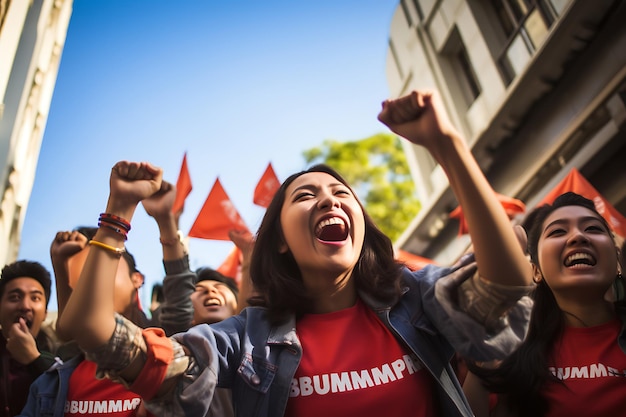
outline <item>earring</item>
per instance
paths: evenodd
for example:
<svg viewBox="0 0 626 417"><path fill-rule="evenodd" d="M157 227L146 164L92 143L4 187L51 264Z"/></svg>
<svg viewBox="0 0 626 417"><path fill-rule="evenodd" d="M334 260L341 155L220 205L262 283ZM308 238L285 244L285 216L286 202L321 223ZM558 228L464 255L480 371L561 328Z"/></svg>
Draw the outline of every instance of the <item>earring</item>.
<svg viewBox="0 0 626 417"><path fill-rule="evenodd" d="M533 277L533 281L535 284L539 284L542 280L542 278L539 278Z"/></svg>

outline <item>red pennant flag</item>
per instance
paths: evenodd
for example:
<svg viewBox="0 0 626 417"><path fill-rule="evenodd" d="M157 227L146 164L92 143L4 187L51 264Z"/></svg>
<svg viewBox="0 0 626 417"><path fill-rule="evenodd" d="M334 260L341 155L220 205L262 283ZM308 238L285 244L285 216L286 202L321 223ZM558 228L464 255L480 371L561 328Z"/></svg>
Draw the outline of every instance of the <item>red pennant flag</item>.
<svg viewBox="0 0 626 417"><path fill-rule="evenodd" d="M614 232L622 237L626 238L626 218L611 205L588 181L576 168L573 168L567 176L553 189L546 195L538 205L550 204L560 195L569 191L576 193L584 197L594 201L597 210L605 219L613 229Z"/></svg>
<svg viewBox="0 0 626 417"><path fill-rule="evenodd" d="M430 264L436 264L433 260L416 255L407 251L401 250L396 250L396 259L399 261L404 263L409 269L413 271L421 269Z"/></svg>
<svg viewBox="0 0 626 417"><path fill-rule="evenodd" d="M172 207L172 212L175 213L181 212L184 208L184 204L185 200L192 190L192 185L188 168L187 163L186 152L183 158L182 164L179 175L176 185L176 193L175 200Z"/></svg>
<svg viewBox="0 0 626 417"><path fill-rule="evenodd" d="M241 266L242 254L240 249L236 245L228 255L221 265L217 269L217 271L224 275L233 278L240 286L241 278Z"/></svg>
<svg viewBox="0 0 626 417"><path fill-rule="evenodd" d="M281 185L276 175L270 161L263 175L255 188L253 202L257 205L266 208L268 207L274 195Z"/></svg>
<svg viewBox="0 0 626 417"><path fill-rule="evenodd" d="M526 208L524 203L520 200L502 195L498 193L495 193L498 199L504 208L507 215L511 220L516 214L524 213ZM455 218L459 220L459 235L463 235L469 233L468 226L464 215L461 206L457 206L449 215L450 218Z"/></svg>
<svg viewBox="0 0 626 417"><path fill-rule="evenodd" d="M246 225L223 188L218 178L215 182L202 208L190 230L187 236L192 237L217 240L224 240L231 241L228 232L233 229L248 230Z"/></svg>

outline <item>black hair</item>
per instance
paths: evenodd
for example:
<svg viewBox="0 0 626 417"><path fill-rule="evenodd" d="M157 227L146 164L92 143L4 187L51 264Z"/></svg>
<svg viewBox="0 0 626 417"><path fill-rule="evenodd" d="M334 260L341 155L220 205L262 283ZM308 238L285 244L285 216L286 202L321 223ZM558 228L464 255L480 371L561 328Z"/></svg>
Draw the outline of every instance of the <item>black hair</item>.
<svg viewBox="0 0 626 417"><path fill-rule="evenodd" d="M344 178L336 171L323 163L292 175L283 182L268 207L258 231L251 259L250 274L255 290L261 295L251 300L251 304L265 306L268 310L270 321L275 323L282 322L292 313L299 315L310 311L312 302L303 283L299 268L291 252L281 253L278 249L283 244L283 234L280 216L286 196L286 190L293 181L304 174L316 172L329 174L351 190L363 212L365 227L365 233L362 251L352 274L357 290L381 301L390 301L400 293L402 265L395 260L392 242L375 224Z"/></svg>
<svg viewBox="0 0 626 417"><path fill-rule="evenodd" d="M40 283L43 287L46 300L46 309L49 302L51 290L51 276L49 271L41 264L35 261L19 260L18 261L5 265L0 276L0 300L3 296L7 283L17 278L27 277L34 279Z"/></svg>
<svg viewBox="0 0 626 417"><path fill-rule="evenodd" d="M122 257L126 262L129 268L130 274L136 273L142 273L138 270L134 256L127 250L122 254ZM86 226L78 226L73 230L79 232L85 236L88 240L92 240L98 230L98 227Z"/></svg>
<svg viewBox="0 0 626 417"><path fill-rule="evenodd" d="M556 198L551 205L545 204L533 210L524 221L522 225L527 232L528 238L527 248L532 264L539 265L538 258L538 247L539 239L542 233L543 223L548 216L557 209L567 206L580 206L588 209L596 214L609 233L613 236L611 227L598 211L593 201L573 192L566 192Z"/></svg>
<svg viewBox="0 0 626 417"><path fill-rule="evenodd" d="M201 267L196 270L197 279L196 283L203 281L210 280L220 282L225 284L231 291L235 296L236 299L238 299L239 293L239 289L236 281L232 278L224 275L218 271L208 267Z"/></svg>
<svg viewBox="0 0 626 417"><path fill-rule="evenodd" d="M562 383L548 369L548 357L556 340L561 336L565 327L565 320L552 291L543 279L536 286L531 295L534 303L531 312L528 332L522 344L495 369L491 370L478 367L471 362L467 362L470 370L482 379L484 385L490 392L505 394L510 411L519 416L542 416L546 414L550 406L541 393L547 381ZM557 209L566 206L581 206L595 213L611 235L611 229L606 221L597 210L593 201L571 191L557 197L552 204L542 205L528 214L522 225L526 229L528 237L527 247L532 263L539 267L538 243L547 217Z"/></svg>

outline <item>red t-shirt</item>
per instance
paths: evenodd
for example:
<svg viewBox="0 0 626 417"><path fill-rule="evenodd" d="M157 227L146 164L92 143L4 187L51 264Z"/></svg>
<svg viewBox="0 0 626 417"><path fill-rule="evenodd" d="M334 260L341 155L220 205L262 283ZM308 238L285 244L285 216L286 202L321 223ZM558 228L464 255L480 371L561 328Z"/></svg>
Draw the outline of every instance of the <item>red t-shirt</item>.
<svg viewBox="0 0 626 417"><path fill-rule="evenodd" d="M96 379L96 363L84 359L74 371L70 378L65 406L65 417L107 415L120 417L125 416L138 416L137 412L142 400L138 395L128 390L122 385L106 379ZM152 415L142 408L148 416Z"/></svg>
<svg viewBox="0 0 626 417"><path fill-rule="evenodd" d="M550 371L564 383L547 383L542 392L551 406L546 417L601 416L614 416L623 415L626 409L626 356L619 347L617 340L621 327L621 322L616 319L606 324L587 328L566 328L562 338L556 343L551 356L553 361L549 366Z"/></svg>
<svg viewBox="0 0 626 417"><path fill-rule="evenodd" d="M359 300L354 307L327 314L310 314L297 321L296 329L303 348L303 356L292 383L285 417L379 416L436 416L438 407L433 387L434 382L419 360L408 352L370 309Z"/></svg>

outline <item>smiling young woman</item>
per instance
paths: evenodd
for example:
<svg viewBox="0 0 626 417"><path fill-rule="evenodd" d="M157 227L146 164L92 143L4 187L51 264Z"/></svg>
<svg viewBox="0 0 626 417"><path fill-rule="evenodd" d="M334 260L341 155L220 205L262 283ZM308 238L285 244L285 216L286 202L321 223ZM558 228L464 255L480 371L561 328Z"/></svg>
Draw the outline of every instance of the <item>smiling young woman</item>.
<svg viewBox="0 0 626 417"><path fill-rule="evenodd" d="M626 335L624 329L626 314L624 291L616 300L612 289L623 284L622 269L619 252L609 225L597 211L592 201L573 193L567 193L558 197L552 205L542 206L530 213L526 221L528 233L528 248L533 268L536 287L532 297L534 301L527 338L516 351L493 371L471 366L474 375L467 380L465 387L469 398L479 416L562 416L617 415L623 412L626 389ZM485 407L487 393L481 392L474 374L481 378L486 389L497 394L497 405L489 412Z"/></svg>

